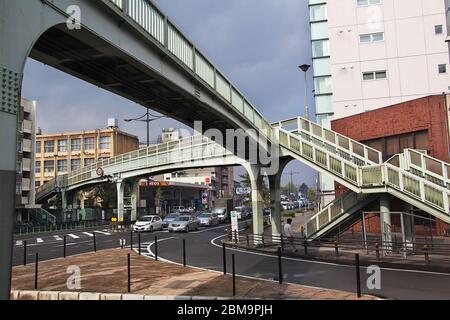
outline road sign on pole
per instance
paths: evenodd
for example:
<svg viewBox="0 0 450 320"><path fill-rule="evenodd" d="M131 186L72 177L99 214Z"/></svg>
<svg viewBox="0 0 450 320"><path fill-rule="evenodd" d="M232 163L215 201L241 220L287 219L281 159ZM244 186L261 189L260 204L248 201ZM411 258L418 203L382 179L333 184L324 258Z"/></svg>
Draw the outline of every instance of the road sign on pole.
<svg viewBox="0 0 450 320"><path fill-rule="evenodd" d="M238 187L240 188L236 188L236 194L240 195L244 195L252 193L251 192L251 188L249 187Z"/></svg>
<svg viewBox="0 0 450 320"><path fill-rule="evenodd" d="M232 236L233 241L237 241L238 235L238 218L237 211L232 211L230 212L231 220L231 226Z"/></svg>

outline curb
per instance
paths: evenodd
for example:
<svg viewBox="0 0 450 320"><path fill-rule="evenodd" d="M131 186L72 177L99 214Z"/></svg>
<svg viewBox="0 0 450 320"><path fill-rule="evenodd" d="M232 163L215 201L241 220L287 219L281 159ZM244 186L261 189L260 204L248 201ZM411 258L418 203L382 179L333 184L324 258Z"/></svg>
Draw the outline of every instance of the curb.
<svg viewBox="0 0 450 320"><path fill-rule="evenodd" d="M39 291L22 290L12 290L10 294L10 300L24 300L45 301L68 300L76 301L85 300L83 301L91 300L120 301L118 300L125 301L164 300L241 300L261 300L255 298L233 297L222 297L200 296L194 296L152 295L131 294L109 293L78 292Z"/></svg>

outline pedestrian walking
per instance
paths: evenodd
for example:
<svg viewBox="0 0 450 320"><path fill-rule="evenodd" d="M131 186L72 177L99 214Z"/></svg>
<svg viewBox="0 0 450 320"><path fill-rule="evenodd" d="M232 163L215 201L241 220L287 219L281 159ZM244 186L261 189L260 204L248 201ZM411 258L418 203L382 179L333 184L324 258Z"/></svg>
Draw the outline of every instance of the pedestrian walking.
<svg viewBox="0 0 450 320"><path fill-rule="evenodd" d="M291 218L288 218L286 223L284 225L284 235L288 240L292 248L292 252L296 252L298 251L295 245L295 243L293 235L291 226L292 220Z"/></svg>

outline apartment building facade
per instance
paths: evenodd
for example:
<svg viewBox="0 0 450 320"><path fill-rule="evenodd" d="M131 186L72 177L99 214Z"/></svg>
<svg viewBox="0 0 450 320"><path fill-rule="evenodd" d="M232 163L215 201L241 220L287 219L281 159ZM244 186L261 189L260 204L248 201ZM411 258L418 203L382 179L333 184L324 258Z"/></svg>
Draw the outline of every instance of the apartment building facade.
<svg viewBox="0 0 450 320"><path fill-rule="evenodd" d="M18 115L17 151L16 160L16 207L19 219L21 218L21 213L25 213L28 209L33 208L35 203L34 176L34 162L35 130L36 101L21 99L21 102Z"/></svg>
<svg viewBox="0 0 450 320"><path fill-rule="evenodd" d="M117 155L135 150L139 148L139 142L138 137L124 132L115 126L113 126L102 129L54 134L37 134L36 139L35 181L35 187L39 187L57 175L68 173L94 163L99 160L106 159Z"/></svg>
<svg viewBox="0 0 450 320"><path fill-rule="evenodd" d="M449 90L449 48L446 40L448 33L448 4L446 0L309 0L316 114L318 123L330 128L332 119L338 119L426 96L440 94ZM330 177L320 176L320 189L328 191L333 190L334 183Z"/></svg>

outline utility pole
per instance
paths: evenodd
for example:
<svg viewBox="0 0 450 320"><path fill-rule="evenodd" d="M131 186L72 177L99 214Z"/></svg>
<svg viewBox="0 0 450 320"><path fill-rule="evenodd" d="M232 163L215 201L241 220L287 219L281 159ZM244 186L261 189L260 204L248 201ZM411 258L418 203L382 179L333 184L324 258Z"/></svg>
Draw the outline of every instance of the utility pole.
<svg viewBox="0 0 450 320"><path fill-rule="evenodd" d="M311 66L307 64L304 64L299 66L299 67L304 73L304 86L305 104L305 115L304 115L307 120L310 120L309 113L308 101L307 84L307 72Z"/></svg>

